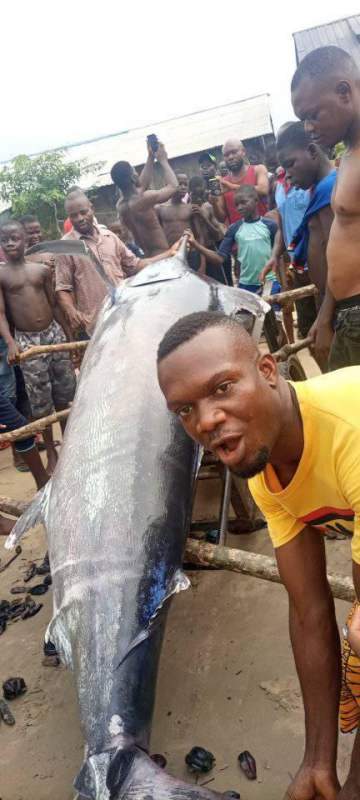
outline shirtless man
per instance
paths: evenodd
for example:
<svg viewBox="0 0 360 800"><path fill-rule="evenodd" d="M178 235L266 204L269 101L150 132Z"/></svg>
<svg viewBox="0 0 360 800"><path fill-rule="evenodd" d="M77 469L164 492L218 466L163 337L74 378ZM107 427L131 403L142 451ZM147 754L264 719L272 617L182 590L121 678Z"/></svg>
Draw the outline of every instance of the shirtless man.
<svg viewBox="0 0 360 800"><path fill-rule="evenodd" d="M188 187L189 183L187 175L182 173L177 173L178 186L168 203L164 203L156 207L156 211L169 245L172 246L175 242L179 240L190 223L192 214L192 206L183 200L188 194Z"/></svg>
<svg viewBox="0 0 360 800"><path fill-rule="evenodd" d="M269 178L266 166L262 164L253 166L248 163L244 146L240 139L233 138L226 141L223 147L223 154L225 163L229 171L229 175L225 177L219 176L219 180L223 191L223 195L208 195L219 221L231 224L237 221L241 218L236 208L234 198L237 187L244 184L248 184L254 186L259 196L258 211L259 216L263 216L267 210L267 197L269 193Z"/></svg>
<svg viewBox="0 0 360 800"><path fill-rule="evenodd" d="M117 206L119 215L124 223L133 235L134 239L144 252L146 258L159 255L168 249L168 244L165 234L154 207L171 199L178 185L177 177L168 162L168 158L163 144L159 143L155 155L148 144L148 159L140 176L128 162L122 161L117 162L111 169L111 177L114 183L122 193L122 197ZM159 190L149 189L153 176L155 158L161 166L166 185Z"/></svg>
<svg viewBox="0 0 360 800"><path fill-rule="evenodd" d="M329 359L330 370L360 364L360 271L359 264L360 242L360 72L350 55L338 47L330 46L317 49L308 54L300 64L294 75L291 86L294 111L317 143L329 148L342 141L346 144L347 150L341 162L332 200L334 220L330 233L327 250L328 274L328 287L335 300L335 333Z"/></svg>
<svg viewBox="0 0 360 800"><path fill-rule="evenodd" d="M62 329L56 320L51 271L47 265L30 262L24 258L26 237L24 228L19 222L11 220L0 227L0 242L6 255L7 261L0 269L0 334L4 339L8 347L8 362L14 363L20 351L25 350L34 345L55 344L66 340ZM57 353L52 355L40 356L22 361L22 369L33 418L37 419L49 415L54 407L58 411L66 408L73 399L77 382L68 353ZM49 474L55 468L57 457L52 434L52 430L49 426L43 434L47 452Z"/></svg>

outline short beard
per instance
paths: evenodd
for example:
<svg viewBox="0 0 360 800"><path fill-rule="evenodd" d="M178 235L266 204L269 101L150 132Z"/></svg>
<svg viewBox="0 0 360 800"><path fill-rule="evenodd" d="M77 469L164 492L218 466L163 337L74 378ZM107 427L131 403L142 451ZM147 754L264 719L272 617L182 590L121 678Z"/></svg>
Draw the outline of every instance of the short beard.
<svg viewBox="0 0 360 800"><path fill-rule="evenodd" d="M264 445L258 452L252 463L243 469L235 467L231 468L231 472L243 479L248 479L253 477L264 470L266 466L269 462L270 456L270 452L268 448Z"/></svg>
<svg viewBox="0 0 360 800"><path fill-rule="evenodd" d="M244 159L240 159L236 164L234 164L230 167L229 168L231 172L237 172L241 170L244 164Z"/></svg>

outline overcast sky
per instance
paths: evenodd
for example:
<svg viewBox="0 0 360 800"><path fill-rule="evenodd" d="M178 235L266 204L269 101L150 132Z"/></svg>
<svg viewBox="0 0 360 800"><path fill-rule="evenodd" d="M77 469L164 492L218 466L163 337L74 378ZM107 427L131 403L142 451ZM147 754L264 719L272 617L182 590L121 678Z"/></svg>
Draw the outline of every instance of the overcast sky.
<svg viewBox="0 0 360 800"><path fill-rule="evenodd" d="M21 153L30 153L89 139L241 99L264 92L270 92L273 120L276 128L292 116L289 93L289 84L295 65L292 32L359 12L359 0L330 0L319 5L313 0L301 0L297 3L273 0L212 2L208 0L154 0L145 4L144 0L88 0L88 2L33 0L33 3L4 3L1 19L1 62L2 68L0 161Z"/></svg>

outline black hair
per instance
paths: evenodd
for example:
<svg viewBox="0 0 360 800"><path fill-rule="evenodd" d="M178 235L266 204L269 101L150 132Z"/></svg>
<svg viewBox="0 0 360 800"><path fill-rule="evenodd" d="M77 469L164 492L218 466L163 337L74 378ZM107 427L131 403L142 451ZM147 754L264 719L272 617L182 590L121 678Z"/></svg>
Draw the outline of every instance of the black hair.
<svg viewBox="0 0 360 800"><path fill-rule="evenodd" d="M289 123L285 126L281 128L278 134L276 142L277 149L278 151L287 147L290 146L303 150L307 149L312 140L310 134L306 132L304 123L296 120L295 122Z"/></svg>
<svg viewBox="0 0 360 800"><path fill-rule="evenodd" d="M348 52L336 46L331 45L314 49L303 58L294 74L291 84L291 91L294 91L305 77L315 80L322 80L336 71L344 69L349 72L354 76L360 77L357 65Z"/></svg>
<svg viewBox="0 0 360 800"><path fill-rule="evenodd" d="M194 176L190 178L189 183L189 191L190 193L195 191L200 190L205 192L206 188L206 184L204 180L201 176Z"/></svg>
<svg viewBox="0 0 360 800"><path fill-rule="evenodd" d="M258 199L258 195L256 190L254 186L247 184L245 184L238 187L235 192L235 200L238 196L243 195L241 196L247 195L250 199L250 197L257 200Z"/></svg>
<svg viewBox="0 0 360 800"><path fill-rule="evenodd" d="M38 217L35 215L29 214L25 214L18 218L17 221L18 221L24 226L27 224L38 223L39 221Z"/></svg>
<svg viewBox="0 0 360 800"><path fill-rule="evenodd" d="M158 363L182 345L190 341L199 334L209 328L216 327L227 327L237 332L242 331L246 336L250 336L245 330L241 321L235 317L230 317L222 312L216 311L200 311L185 316L181 318L169 328L163 337L159 345L157 353L157 361Z"/></svg>
<svg viewBox="0 0 360 800"><path fill-rule="evenodd" d="M20 229L25 234L25 230L23 225L21 221L13 217L11 217L5 221L1 224L0 225L0 235L6 228L11 227L16 227Z"/></svg>
<svg viewBox="0 0 360 800"><path fill-rule="evenodd" d="M127 189L131 186L132 182L133 174L133 169L129 162L124 161L120 161L115 163L111 169L110 174L112 180L115 185L121 190Z"/></svg>

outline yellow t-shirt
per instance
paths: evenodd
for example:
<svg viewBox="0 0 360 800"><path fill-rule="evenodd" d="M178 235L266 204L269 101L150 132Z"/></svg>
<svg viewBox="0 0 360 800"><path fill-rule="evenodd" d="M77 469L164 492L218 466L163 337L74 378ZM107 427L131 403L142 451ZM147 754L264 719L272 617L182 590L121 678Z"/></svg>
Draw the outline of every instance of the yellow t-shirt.
<svg viewBox="0 0 360 800"><path fill-rule="evenodd" d="M250 480L249 485L255 501L262 511L267 521L270 535L275 549L289 542L307 525L323 531L329 530L354 532L352 543L352 556L354 561L360 565L360 365L339 370L302 382L293 383L300 407L304 430L304 450L296 472L290 483L283 489L272 466L268 464L264 471Z"/></svg>

